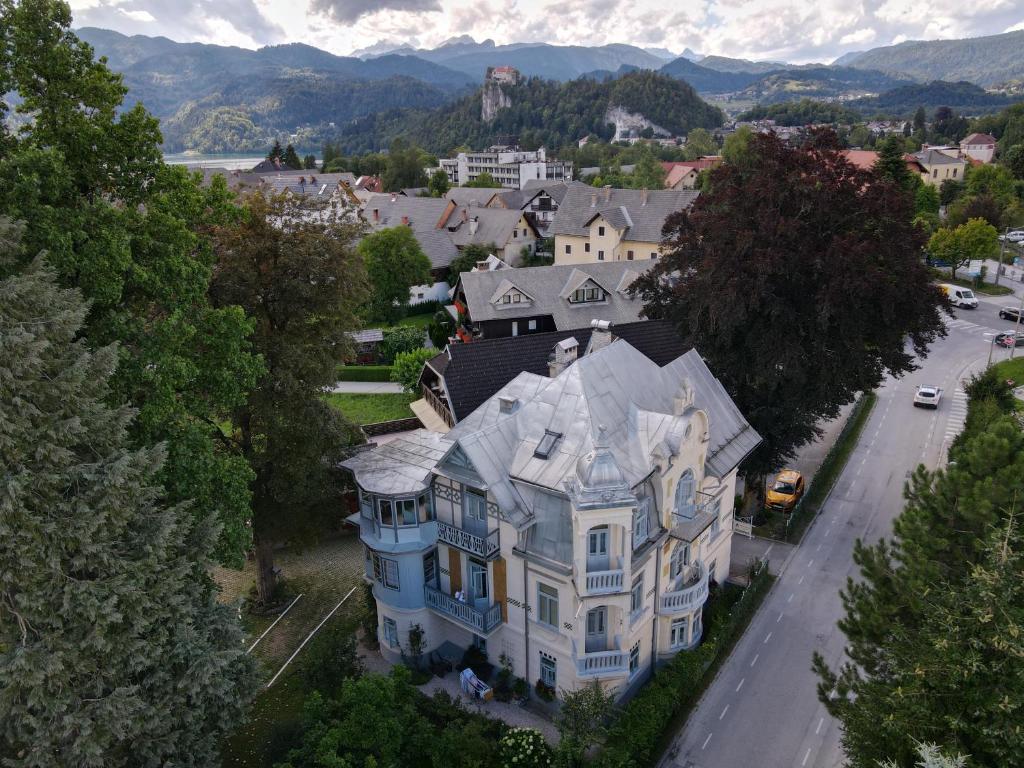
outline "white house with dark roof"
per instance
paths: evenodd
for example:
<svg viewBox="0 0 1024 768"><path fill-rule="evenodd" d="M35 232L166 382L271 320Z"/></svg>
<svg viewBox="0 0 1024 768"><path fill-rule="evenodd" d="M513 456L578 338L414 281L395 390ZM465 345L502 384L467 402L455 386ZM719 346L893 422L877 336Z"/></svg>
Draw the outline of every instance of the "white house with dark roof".
<svg viewBox="0 0 1024 768"><path fill-rule="evenodd" d="M580 183L570 184L548 231L555 236L555 265L616 261L642 261L658 258L664 224L669 216L692 205L700 192L691 189L663 190L596 188Z"/></svg>
<svg viewBox="0 0 1024 768"><path fill-rule="evenodd" d="M709 584L728 578L737 466L761 440L693 349L662 367L598 327L583 352L572 337L559 342L550 377L523 372L445 434L420 430L349 458L342 464L354 475L360 507L348 520L358 526L365 549L365 576L373 587L382 655L397 663L408 650L410 629L421 631L423 652L459 659L468 646L477 646L495 665L500 655L510 658L514 674L553 690L573 690L594 680L620 696L641 683L659 663L700 643Z"/></svg>
<svg viewBox="0 0 1024 768"><path fill-rule="evenodd" d="M982 163L989 163L993 160L996 148L997 140L990 135L982 133L975 132L962 139L959 144L960 153L965 156Z"/></svg>
<svg viewBox="0 0 1024 768"><path fill-rule="evenodd" d="M584 327L595 319L618 324L639 321L643 303L627 291L631 284L650 265L625 262L560 265L462 273L454 290L454 314L459 323L456 334L462 341L513 336Z"/></svg>

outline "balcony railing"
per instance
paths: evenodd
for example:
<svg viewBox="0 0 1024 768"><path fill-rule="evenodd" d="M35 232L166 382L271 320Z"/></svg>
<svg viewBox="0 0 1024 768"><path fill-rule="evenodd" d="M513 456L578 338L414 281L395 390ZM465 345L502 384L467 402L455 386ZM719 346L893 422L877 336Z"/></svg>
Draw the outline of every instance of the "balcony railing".
<svg viewBox="0 0 1024 768"><path fill-rule="evenodd" d="M425 602L428 607L446 617L454 620L479 634L487 634L501 622L502 617L500 604L491 605L485 610L480 610L468 603L457 600L452 596L429 586L425 586Z"/></svg>
<svg viewBox="0 0 1024 768"><path fill-rule="evenodd" d="M442 418L449 428L454 427L454 418L445 401L426 384L420 386L424 398L430 406L437 414L441 418Z"/></svg>
<svg viewBox="0 0 1024 768"><path fill-rule="evenodd" d="M491 530L484 538L452 525L439 521L437 525L438 531L437 537L439 542L445 543L463 551L485 558L491 558L499 552L500 547L498 529Z"/></svg>
<svg viewBox="0 0 1024 768"><path fill-rule="evenodd" d="M585 653L577 657L577 672L579 676L592 675L597 676L624 673L627 668L627 653L618 650Z"/></svg>
<svg viewBox="0 0 1024 768"><path fill-rule="evenodd" d="M697 578L679 589L663 594L660 599L660 612L670 614L690 612L699 608L706 602L708 595L709 573L704 563L701 560L698 564Z"/></svg>
<svg viewBox="0 0 1024 768"><path fill-rule="evenodd" d="M622 591L624 574L623 568L614 570L594 571L587 571L585 578L585 589L588 594L606 594Z"/></svg>

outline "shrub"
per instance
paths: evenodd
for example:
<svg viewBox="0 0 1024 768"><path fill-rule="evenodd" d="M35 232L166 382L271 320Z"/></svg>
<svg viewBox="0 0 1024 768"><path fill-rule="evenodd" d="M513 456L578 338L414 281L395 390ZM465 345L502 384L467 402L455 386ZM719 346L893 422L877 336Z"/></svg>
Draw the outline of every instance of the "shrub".
<svg viewBox="0 0 1024 768"><path fill-rule="evenodd" d="M535 691L540 699L547 702L551 702L555 700L555 690L542 680L538 678L535 685Z"/></svg>
<svg viewBox="0 0 1024 768"><path fill-rule="evenodd" d="M397 356L404 352L409 352L423 347L426 336L424 329L411 326L399 326L385 331L383 340L380 345L380 353L385 363L389 365L393 364Z"/></svg>
<svg viewBox="0 0 1024 768"><path fill-rule="evenodd" d="M416 392L420 376L425 362L437 354L437 349L420 348L412 351L399 353L395 359L391 374L391 380L401 384L406 392L412 393Z"/></svg>
<svg viewBox="0 0 1024 768"><path fill-rule="evenodd" d="M528 728L513 728L502 737L499 743L499 750L502 767L507 768L545 768L552 765L551 750L542 736L537 730Z"/></svg>
<svg viewBox="0 0 1024 768"><path fill-rule="evenodd" d="M340 622L327 625L315 638L307 650L302 666L302 673L309 690L319 690L327 695L334 695L345 680L360 676L363 671L352 626Z"/></svg>
<svg viewBox="0 0 1024 768"><path fill-rule="evenodd" d="M364 607L361 613L361 627L364 635L363 639L366 646L371 649L375 650L379 648L379 640L377 635L378 623L377 605L373 593L372 585L368 583L363 583L363 591Z"/></svg>

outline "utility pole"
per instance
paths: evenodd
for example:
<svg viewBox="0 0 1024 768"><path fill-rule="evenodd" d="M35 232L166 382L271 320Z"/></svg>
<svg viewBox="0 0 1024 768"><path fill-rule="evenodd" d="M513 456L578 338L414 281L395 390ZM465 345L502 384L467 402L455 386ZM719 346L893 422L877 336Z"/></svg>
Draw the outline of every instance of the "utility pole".
<svg viewBox="0 0 1024 768"><path fill-rule="evenodd" d="M999 260L997 266L996 275L994 284L997 286L999 285L1000 274L1003 268L1003 262L1005 250L1006 236L1009 231L1009 227L1005 227L1004 234L1000 241L1000 249Z"/></svg>
<svg viewBox="0 0 1024 768"><path fill-rule="evenodd" d="M1022 290L1020 303L1018 309L1016 321L1014 328L1014 335L1010 349L1010 359L1013 359L1016 347L1017 336L1020 332L1022 316L1024 313L1024 290Z"/></svg>

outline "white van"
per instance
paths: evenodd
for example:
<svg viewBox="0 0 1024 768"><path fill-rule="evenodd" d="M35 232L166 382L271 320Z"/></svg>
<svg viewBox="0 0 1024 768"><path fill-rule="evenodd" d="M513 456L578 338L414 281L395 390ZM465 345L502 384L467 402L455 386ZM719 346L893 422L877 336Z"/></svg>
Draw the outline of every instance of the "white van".
<svg viewBox="0 0 1024 768"><path fill-rule="evenodd" d="M960 308L967 308L974 309L978 307L978 300L970 289L950 284L943 284L940 286L949 298L953 305Z"/></svg>

